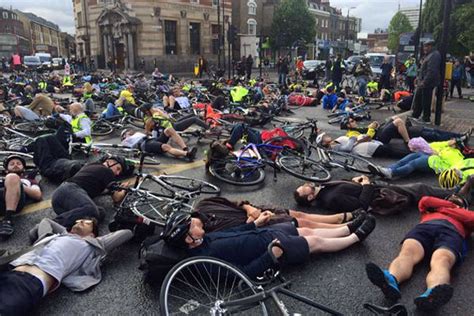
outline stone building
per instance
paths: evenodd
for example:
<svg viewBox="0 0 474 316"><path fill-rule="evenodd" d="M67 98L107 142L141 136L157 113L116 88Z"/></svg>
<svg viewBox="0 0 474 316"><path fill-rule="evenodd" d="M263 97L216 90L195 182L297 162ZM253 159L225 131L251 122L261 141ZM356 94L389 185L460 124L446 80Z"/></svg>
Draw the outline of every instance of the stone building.
<svg viewBox="0 0 474 316"><path fill-rule="evenodd" d="M219 47L219 33L222 34L222 22L226 24L231 22L231 0L220 0L221 14L219 27L217 9L218 0L72 0L73 4L75 20L77 53L78 57L92 58L100 68L106 68L108 61L113 61L118 69L140 69L143 61L147 70L151 70L156 65L164 72L190 72L201 54L211 63L216 63Z"/></svg>
<svg viewBox="0 0 474 316"><path fill-rule="evenodd" d="M10 58L12 54L17 53L21 55L28 55L32 52L29 34L28 30L25 26L18 13L12 10L5 9L0 7L0 57Z"/></svg>

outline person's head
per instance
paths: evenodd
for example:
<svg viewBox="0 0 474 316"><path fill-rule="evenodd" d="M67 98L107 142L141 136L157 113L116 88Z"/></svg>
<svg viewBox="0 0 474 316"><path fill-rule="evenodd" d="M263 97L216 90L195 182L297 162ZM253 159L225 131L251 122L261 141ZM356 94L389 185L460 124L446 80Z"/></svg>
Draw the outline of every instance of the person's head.
<svg viewBox="0 0 474 316"><path fill-rule="evenodd" d="M334 86L332 85L330 85L326 90L328 94L330 94L334 93Z"/></svg>
<svg viewBox="0 0 474 316"><path fill-rule="evenodd" d="M430 53L433 49L434 41L432 40L428 40L423 43L423 50L425 55Z"/></svg>
<svg viewBox="0 0 474 316"><path fill-rule="evenodd" d="M181 89L178 87L174 87L176 88L173 88L172 92L173 96L178 97L181 95Z"/></svg>
<svg viewBox="0 0 474 316"><path fill-rule="evenodd" d="M305 206L310 206L312 201L316 199L321 188L318 184L318 186L311 182L308 182L298 187L294 192L294 198L298 205Z"/></svg>
<svg viewBox="0 0 474 316"><path fill-rule="evenodd" d="M323 132L316 137L316 141L317 145L325 148L329 147L330 143L332 142L332 138L324 132Z"/></svg>
<svg viewBox="0 0 474 316"><path fill-rule="evenodd" d="M126 163L124 159L121 157L116 156L112 156L104 160L103 165L112 170L112 171L116 177L121 175L123 171L124 171L126 167Z"/></svg>
<svg viewBox="0 0 474 316"><path fill-rule="evenodd" d="M82 113L84 112L83 106L82 104L78 102L73 102L69 107L69 111L72 116L77 116Z"/></svg>
<svg viewBox="0 0 474 316"><path fill-rule="evenodd" d="M390 57L389 56L385 56L384 59L384 63L389 63L390 59Z"/></svg>
<svg viewBox="0 0 474 316"><path fill-rule="evenodd" d="M340 128L344 130L345 129L353 129L357 128L357 121L351 116L347 116L342 119L340 124Z"/></svg>
<svg viewBox="0 0 474 316"><path fill-rule="evenodd" d="M127 87L127 90L132 93L134 92L134 86L131 84L130 83Z"/></svg>
<svg viewBox="0 0 474 316"><path fill-rule="evenodd" d="M10 173L14 173L20 175L25 171L26 166L26 162L23 157L14 154L9 156L3 161L3 167L7 174Z"/></svg>
<svg viewBox="0 0 474 316"><path fill-rule="evenodd" d="M161 235L163 240L169 245L180 248L191 248L199 246L202 242L205 232L201 221L199 218L193 217L189 213L179 212L175 212L168 219Z"/></svg>
<svg viewBox="0 0 474 316"><path fill-rule="evenodd" d="M93 89L91 84L88 82L86 82L83 87L84 91L84 92L89 93L91 93Z"/></svg>
<svg viewBox="0 0 474 316"><path fill-rule="evenodd" d="M135 134L136 132L135 130L127 128L127 129L122 130L120 137L121 137L121 141L122 141Z"/></svg>
<svg viewBox="0 0 474 316"><path fill-rule="evenodd" d="M369 62L369 58L367 57L363 57L362 59L362 63L367 64Z"/></svg>
<svg viewBox="0 0 474 316"><path fill-rule="evenodd" d="M455 61L455 66L460 66L461 63L460 62L457 58Z"/></svg>
<svg viewBox="0 0 474 316"><path fill-rule="evenodd" d="M98 237L99 233L98 230L98 222L96 218L88 217L85 218L76 220L75 224L71 227L70 233L80 235L78 236L85 237Z"/></svg>
<svg viewBox="0 0 474 316"><path fill-rule="evenodd" d="M141 105L139 109L145 114L145 115L150 116L152 115L151 110L153 106L153 104L149 103L145 103Z"/></svg>
<svg viewBox="0 0 474 316"><path fill-rule="evenodd" d="M462 171L456 168L452 168L450 169L444 170L444 171L440 173L438 180L441 187L445 189L450 189L454 188L461 183L462 179Z"/></svg>
<svg viewBox="0 0 474 316"><path fill-rule="evenodd" d="M468 209L467 208L469 207L469 203L467 199L458 194L453 194L446 198L446 199L451 202L462 208Z"/></svg>

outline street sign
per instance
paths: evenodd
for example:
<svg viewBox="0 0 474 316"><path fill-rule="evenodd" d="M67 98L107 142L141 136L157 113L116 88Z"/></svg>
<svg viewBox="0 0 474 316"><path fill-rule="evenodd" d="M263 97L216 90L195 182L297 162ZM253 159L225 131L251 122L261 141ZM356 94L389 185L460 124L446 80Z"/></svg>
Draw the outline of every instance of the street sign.
<svg viewBox="0 0 474 316"><path fill-rule="evenodd" d="M415 50L415 46L413 45L408 45L404 47L404 51L407 52L414 52Z"/></svg>

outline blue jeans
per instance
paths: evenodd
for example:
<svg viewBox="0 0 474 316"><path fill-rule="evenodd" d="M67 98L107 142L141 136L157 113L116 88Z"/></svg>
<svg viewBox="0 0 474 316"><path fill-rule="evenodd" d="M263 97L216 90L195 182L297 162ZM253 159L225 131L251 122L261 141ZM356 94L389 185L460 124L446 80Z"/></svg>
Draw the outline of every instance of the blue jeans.
<svg viewBox="0 0 474 316"><path fill-rule="evenodd" d="M227 142L233 146L243 137L246 132L247 135L247 143L250 143L259 144L262 142L260 132L254 129L249 127L245 124L240 123L242 124L236 124L233 128L231 132L230 140Z"/></svg>
<svg viewBox="0 0 474 316"><path fill-rule="evenodd" d="M364 97L366 96L367 86L367 78L364 76L360 76L362 77L358 77L357 79L359 86L358 92L359 96Z"/></svg>
<svg viewBox="0 0 474 316"><path fill-rule="evenodd" d="M462 136L461 134L441 130L437 129L429 128L424 127L422 131L420 136L424 138L427 142L446 141L454 138L458 138Z"/></svg>
<svg viewBox="0 0 474 316"><path fill-rule="evenodd" d="M279 83L280 85L284 85L286 84L286 80L287 74L283 73L279 73Z"/></svg>
<svg viewBox="0 0 474 316"><path fill-rule="evenodd" d="M404 177L416 171L425 172L433 171L428 164L429 155L421 152L412 153L400 160L396 163L389 166L388 168L391 169L393 177Z"/></svg>
<svg viewBox="0 0 474 316"><path fill-rule="evenodd" d="M106 119L121 115L121 114L117 108L116 108L114 104L110 103L107 106L106 110L104 112L103 111L101 116Z"/></svg>

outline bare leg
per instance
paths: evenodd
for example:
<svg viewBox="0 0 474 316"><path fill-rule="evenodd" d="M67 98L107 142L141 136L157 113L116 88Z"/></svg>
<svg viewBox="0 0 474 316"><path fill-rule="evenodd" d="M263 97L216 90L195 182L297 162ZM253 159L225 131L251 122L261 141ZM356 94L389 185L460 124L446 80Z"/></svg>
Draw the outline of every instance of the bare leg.
<svg viewBox="0 0 474 316"><path fill-rule="evenodd" d="M169 100L168 96L164 95L166 96L163 96L163 104L164 108L167 108L169 105Z"/></svg>
<svg viewBox="0 0 474 316"><path fill-rule="evenodd" d="M175 105L176 101L174 96L169 96L169 107L172 109L176 108L175 107Z"/></svg>
<svg viewBox="0 0 474 316"><path fill-rule="evenodd" d="M411 140L410 139L406 126L405 122L401 119L397 117L398 118L394 119L393 123L397 128L399 133L405 142L407 143Z"/></svg>
<svg viewBox="0 0 474 316"><path fill-rule="evenodd" d="M344 214L342 213L331 215L330 215L308 214L303 212L293 210L289 210L289 215L299 220L299 219L303 219L315 222L322 223L334 224L338 224L342 223L344 218ZM348 220L349 220L353 219L351 215L350 214ZM346 213L349 214L351 213Z"/></svg>
<svg viewBox="0 0 474 316"><path fill-rule="evenodd" d="M21 114L21 111L18 111L20 110L16 107L14 107L14 113L16 117L23 118Z"/></svg>
<svg viewBox="0 0 474 316"><path fill-rule="evenodd" d="M431 269L426 278L427 288L432 288L438 285L443 284L450 284L450 271L456 261L456 257L453 252L449 250L444 248L440 248L435 251L432 256L430 264L431 265Z"/></svg>
<svg viewBox="0 0 474 316"><path fill-rule="evenodd" d="M320 228L335 228L345 226L345 224L337 224L323 223L315 221L308 220L303 218L299 218L297 219L298 225L298 227L303 228L313 228L311 229Z"/></svg>
<svg viewBox="0 0 474 316"><path fill-rule="evenodd" d="M172 128L166 128L164 131L165 135L171 138L175 144L176 144L182 149L186 148L187 147L184 141L180 135L176 133L176 131Z"/></svg>
<svg viewBox="0 0 474 316"><path fill-rule="evenodd" d="M16 209L18 205L20 197L20 187L21 183L20 178L17 174L7 174L5 178L4 187L5 185L5 204L6 210L12 211Z"/></svg>
<svg viewBox="0 0 474 316"><path fill-rule="evenodd" d="M161 148L162 148L163 152L168 153L173 156L178 158L186 156L187 152L183 150L175 148L174 148L168 144L163 144Z"/></svg>
<svg viewBox="0 0 474 316"><path fill-rule="evenodd" d="M349 229L346 224L343 227L331 228L314 229L306 228L297 228L299 235L304 237L308 236L329 237L344 237L349 235L350 233Z"/></svg>
<svg viewBox="0 0 474 316"><path fill-rule="evenodd" d="M411 239L406 239L403 243L401 250L399 254L392 262L389 267L389 271L397 280L399 284L406 280L410 278L412 274L414 266L422 260L424 256L424 250L421 244L417 240Z"/></svg>
<svg viewBox="0 0 474 316"><path fill-rule="evenodd" d="M345 237L337 238L323 238L316 236L309 236L303 237L307 240L309 247L311 253L337 252L346 248L360 241L354 233L350 235Z"/></svg>

